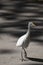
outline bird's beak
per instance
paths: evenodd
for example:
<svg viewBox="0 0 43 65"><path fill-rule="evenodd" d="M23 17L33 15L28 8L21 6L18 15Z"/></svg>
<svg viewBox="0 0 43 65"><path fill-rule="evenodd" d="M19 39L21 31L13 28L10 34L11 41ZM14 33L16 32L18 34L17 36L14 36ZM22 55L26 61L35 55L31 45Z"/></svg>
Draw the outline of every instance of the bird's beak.
<svg viewBox="0 0 43 65"><path fill-rule="evenodd" d="M33 22L32 25L32 26L36 26Z"/></svg>

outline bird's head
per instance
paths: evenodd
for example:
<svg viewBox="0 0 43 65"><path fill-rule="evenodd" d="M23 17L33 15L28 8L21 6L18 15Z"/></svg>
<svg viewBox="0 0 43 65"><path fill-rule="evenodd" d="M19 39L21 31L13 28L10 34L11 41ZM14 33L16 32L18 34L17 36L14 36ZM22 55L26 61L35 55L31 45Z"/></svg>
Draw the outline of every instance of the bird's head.
<svg viewBox="0 0 43 65"><path fill-rule="evenodd" d="M28 27L29 29L30 27L31 26L36 26L33 22L29 22Z"/></svg>

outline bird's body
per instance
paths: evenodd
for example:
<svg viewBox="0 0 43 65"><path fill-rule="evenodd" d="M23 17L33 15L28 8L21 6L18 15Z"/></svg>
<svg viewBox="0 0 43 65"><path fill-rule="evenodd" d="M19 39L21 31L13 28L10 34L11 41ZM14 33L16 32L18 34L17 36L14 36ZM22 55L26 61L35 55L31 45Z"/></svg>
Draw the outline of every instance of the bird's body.
<svg viewBox="0 0 43 65"><path fill-rule="evenodd" d="M29 21L28 29L27 33L20 37L17 42L16 46L21 47L22 47L23 51L24 49L24 54L25 58L27 58L27 54L25 50L25 48L27 48L30 42L30 26L34 23L30 22ZM21 54L22 62L24 60L22 51L21 50ZM34 26L34 25L33 24L33 26Z"/></svg>
<svg viewBox="0 0 43 65"><path fill-rule="evenodd" d="M25 34L19 38L18 42L17 42L16 46L24 48L27 48L29 43L29 37L27 32L26 34Z"/></svg>

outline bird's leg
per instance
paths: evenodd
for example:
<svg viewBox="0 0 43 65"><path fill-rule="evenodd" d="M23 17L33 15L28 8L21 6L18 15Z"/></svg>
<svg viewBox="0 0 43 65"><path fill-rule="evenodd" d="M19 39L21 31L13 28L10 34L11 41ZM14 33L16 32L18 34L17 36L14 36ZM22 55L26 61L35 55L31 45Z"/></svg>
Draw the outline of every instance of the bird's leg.
<svg viewBox="0 0 43 65"><path fill-rule="evenodd" d="M26 50L24 48L24 61L28 61L28 57L27 56Z"/></svg>
<svg viewBox="0 0 43 65"><path fill-rule="evenodd" d="M25 49L23 49L24 51L24 57L27 58L27 54Z"/></svg>
<svg viewBox="0 0 43 65"><path fill-rule="evenodd" d="M25 50L22 48L21 53L21 61L25 61L24 57L24 53L26 57L27 55L27 54ZM25 53L23 52L25 51Z"/></svg>
<svg viewBox="0 0 43 65"><path fill-rule="evenodd" d="M23 58L23 51L21 51L21 61L25 60Z"/></svg>
<svg viewBox="0 0 43 65"><path fill-rule="evenodd" d="M26 50L23 48L22 47L21 54L21 59L22 63L23 61L27 61L28 60ZM24 54L23 52L24 50Z"/></svg>

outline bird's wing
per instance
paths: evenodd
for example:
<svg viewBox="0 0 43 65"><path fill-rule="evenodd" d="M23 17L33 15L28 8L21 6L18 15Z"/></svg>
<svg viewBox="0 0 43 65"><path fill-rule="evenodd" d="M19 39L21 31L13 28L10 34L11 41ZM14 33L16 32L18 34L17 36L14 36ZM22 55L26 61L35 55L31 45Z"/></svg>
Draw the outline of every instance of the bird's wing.
<svg viewBox="0 0 43 65"><path fill-rule="evenodd" d="M16 46L22 46L23 43L26 38L26 35L24 35L20 37L17 42Z"/></svg>

